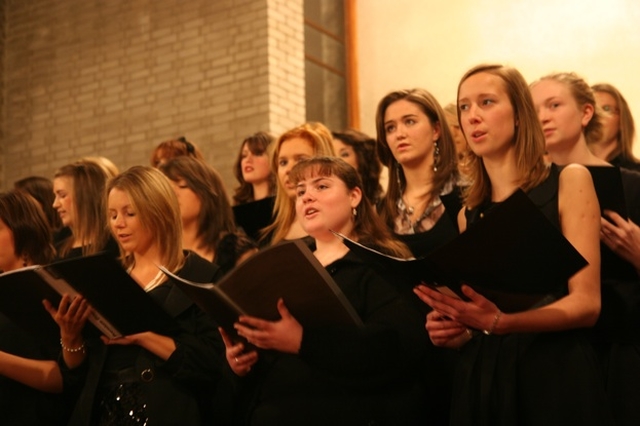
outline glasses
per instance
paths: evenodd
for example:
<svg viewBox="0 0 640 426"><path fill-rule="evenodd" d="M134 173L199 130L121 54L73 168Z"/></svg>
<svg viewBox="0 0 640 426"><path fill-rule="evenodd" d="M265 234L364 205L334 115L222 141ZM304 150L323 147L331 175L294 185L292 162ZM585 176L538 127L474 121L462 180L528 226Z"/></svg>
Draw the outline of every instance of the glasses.
<svg viewBox="0 0 640 426"><path fill-rule="evenodd" d="M620 114L620 110L617 107L609 105L602 105L602 110L609 115L618 115Z"/></svg>

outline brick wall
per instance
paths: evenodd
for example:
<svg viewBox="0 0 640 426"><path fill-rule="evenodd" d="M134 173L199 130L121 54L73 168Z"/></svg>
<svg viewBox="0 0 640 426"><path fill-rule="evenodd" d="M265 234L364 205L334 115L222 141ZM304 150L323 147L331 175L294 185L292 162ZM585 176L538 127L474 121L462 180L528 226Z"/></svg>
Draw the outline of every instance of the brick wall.
<svg viewBox="0 0 640 426"><path fill-rule="evenodd" d="M123 170L135 164L147 164L151 150L161 141L183 135L202 149L208 162L221 173L230 192L235 185L231 168L243 137L258 130L267 130L277 134L304 121L304 56L302 0L112 0L101 2L78 0L5 0L5 9L3 122L0 147L3 159L2 187L9 188L15 180L30 175L52 176L57 168L82 156L101 155L109 158Z"/></svg>

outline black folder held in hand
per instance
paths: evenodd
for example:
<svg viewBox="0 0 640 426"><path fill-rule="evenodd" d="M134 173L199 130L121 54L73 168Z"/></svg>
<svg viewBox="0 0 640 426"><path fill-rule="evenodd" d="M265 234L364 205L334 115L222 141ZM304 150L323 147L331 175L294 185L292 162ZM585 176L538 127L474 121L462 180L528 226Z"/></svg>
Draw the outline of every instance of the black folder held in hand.
<svg viewBox="0 0 640 426"><path fill-rule="evenodd" d="M453 240L421 258L415 259L398 259L378 252L338 234L352 251L371 266L387 277L394 276L413 285L423 282L442 291L462 296L460 285L466 283L498 305L503 311L512 312L528 309L563 286L570 277L589 264L562 234L539 210L522 190L518 190L507 199L490 210L484 217Z"/></svg>
<svg viewBox="0 0 640 426"><path fill-rule="evenodd" d="M97 334L96 328L107 337L114 338L146 331L161 332L173 324L173 320L169 314L150 297L111 254L101 253L94 255L64 260L44 266L33 266L5 273L0 276L0 310L10 319L27 331L48 339L59 338L60 333L57 325L42 305L42 300L47 299L57 308L62 294L76 295L81 294L93 308L93 313L88 320L95 328L89 327L85 332Z"/></svg>
<svg viewBox="0 0 640 426"><path fill-rule="evenodd" d="M281 297L290 312L304 327L335 325L351 327L362 326L362 321L333 279L302 241L296 240L282 243L260 251L236 267L217 283L197 283L180 278L162 268L165 273L173 278L177 285L220 325L233 339L242 341L235 331L233 325L240 315L247 315L273 321L278 320L280 316L277 310L277 302Z"/></svg>

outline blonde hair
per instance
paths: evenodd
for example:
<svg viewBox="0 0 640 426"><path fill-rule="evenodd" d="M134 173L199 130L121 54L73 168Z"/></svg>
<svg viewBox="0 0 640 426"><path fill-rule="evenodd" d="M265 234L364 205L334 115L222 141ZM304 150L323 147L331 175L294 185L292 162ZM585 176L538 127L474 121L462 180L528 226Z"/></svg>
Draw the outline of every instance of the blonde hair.
<svg viewBox="0 0 640 426"><path fill-rule="evenodd" d="M67 177L71 179L72 183L74 218L74 222L71 227L72 237L68 239L60 246L58 256L64 258L72 248L74 241L80 244L83 256L96 253L104 249L109 237L109 232L106 220L106 212L104 190L108 177L104 169L95 163L84 161L79 161L64 166L56 171L54 178Z"/></svg>
<svg viewBox="0 0 640 426"><path fill-rule="evenodd" d="M182 266L184 259L182 248L182 227L180 210L177 198L168 178L157 169L144 166L134 166L120 174L109 182L106 191L108 195L114 188L126 193L133 209L136 213L142 226L153 234L154 244L158 247L163 265L168 269L175 272ZM122 262L125 268L132 266L134 259L132 254L123 251L121 246L120 250Z"/></svg>
<svg viewBox="0 0 640 426"><path fill-rule="evenodd" d="M271 157L271 167L275 172L278 168L278 159L280 148L285 141L295 138L300 138L306 140L311 144L315 156L335 156L332 140L332 135L328 128L321 123L315 122L309 122L289 130L280 136L276 142ZM275 244L283 240L292 225L296 221L295 208L295 202L288 194L281 181L277 178L276 189L276 195L273 213L274 217L273 223L266 227L262 232L261 240L265 239L272 233L271 244Z"/></svg>

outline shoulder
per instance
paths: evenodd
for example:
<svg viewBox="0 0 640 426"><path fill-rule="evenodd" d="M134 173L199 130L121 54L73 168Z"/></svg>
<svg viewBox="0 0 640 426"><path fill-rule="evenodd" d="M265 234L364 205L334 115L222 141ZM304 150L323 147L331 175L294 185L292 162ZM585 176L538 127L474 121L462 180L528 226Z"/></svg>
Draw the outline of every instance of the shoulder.
<svg viewBox="0 0 640 426"><path fill-rule="evenodd" d="M565 166L560 170L559 179L561 193L563 187L570 190L579 189L582 187L589 187L593 188L593 182L590 171L583 165L573 163Z"/></svg>
<svg viewBox="0 0 640 426"><path fill-rule="evenodd" d="M177 275L188 280L196 282L215 282L219 278L220 270L219 266L203 258L194 252L186 250L184 252L185 256L185 260L184 264Z"/></svg>

